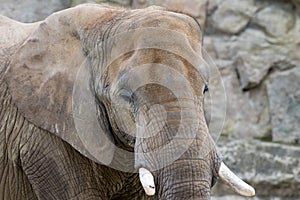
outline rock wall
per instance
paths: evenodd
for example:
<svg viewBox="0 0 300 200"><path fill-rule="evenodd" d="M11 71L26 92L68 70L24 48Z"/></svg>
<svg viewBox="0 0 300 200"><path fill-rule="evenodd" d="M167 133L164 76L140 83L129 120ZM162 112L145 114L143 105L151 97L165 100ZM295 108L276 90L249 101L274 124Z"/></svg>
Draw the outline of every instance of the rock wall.
<svg viewBox="0 0 300 200"><path fill-rule="evenodd" d="M209 45L222 74L228 99L227 106L227 118L223 132L224 137L217 141L225 161L246 180L256 187L257 193L257 199L296 199L300 199L300 163L300 150L299 146L300 130L300 61L300 15L295 1L239 0L210 0L207 7L206 34L207 45ZM226 194L224 187L218 185L215 189L215 194ZM232 195L229 199L233 199Z"/></svg>
<svg viewBox="0 0 300 200"><path fill-rule="evenodd" d="M200 23L205 31L204 46L217 65L226 89L227 101L227 115L222 135L216 142L225 161L241 177L253 185L257 191L257 197L253 198L258 200L277 199L300 199L300 48L300 0L279 0L275 1L267 0L116 0L107 1L75 0L71 1L63 0L40 1L36 0L0 0L0 13L23 22L31 22L43 19L51 13L80 3L91 2L106 2L116 5L134 8L142 8L151 5L161 5L188 13L196 18ZM232 200L249 199L235 196L217 196L226 194L235 195L226 187L219 183L214 188L213 199Z"/></svg>
<svg viewBox="0 0 300 200"><path fill-rule="evenodd" d="M0 0L0 14L22 22L33 22L42 20L52 13L69 7L71 6L71 0L49 0L45 1L37 0Z"/></svg>

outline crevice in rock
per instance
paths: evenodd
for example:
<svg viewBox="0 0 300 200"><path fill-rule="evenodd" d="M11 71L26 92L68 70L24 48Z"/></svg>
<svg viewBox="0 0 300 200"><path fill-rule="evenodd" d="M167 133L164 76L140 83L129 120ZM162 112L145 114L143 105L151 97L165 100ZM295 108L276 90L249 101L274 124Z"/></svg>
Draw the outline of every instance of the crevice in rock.
<svg viewBox="0 0 300 200"><path fill-rule="evenodd" d="M236 65L238 64L234 63L234 65L233 65L236 76L238 80L240 87L242 85L241 81L241 77L237 67Z"/></svg>
<svg viewBox="0 0 300 200"><path fill-rule="evenodd" d="M273 142L272 132L272 130L269 134L263 137L257 138L258 137L253 138L256 139L260 141L267 142Z"/></svg>
<svg viewBox="0 0 300 200"><path fill-rule="evenodd" d="M249 91L253 89L259 88L271 74L275 72L274 66L273 68L272 65L271 65L267 72L262 78L258 84L250 86L246 88L243 88L243 92L245 92Z"/></svg>
<svg viewBox="0 0 300 200"><path fill-rule="evenodd" d="M285 71L292 69L296 67L296 65L291 63L284 60L278 60L280 61L275 61L274 63L270 65L270 67L265 75L264 75L259 83L255 85L247 87L248 88L243 88L243 92L246 92L259 87L268 79L268 77L274 73L278 72ZM238 79L240 82L240 76L239 72L237 68L235 68L235 70L237 74ZM240 84L241 86L241 81Z"/></svg>
<svg viewBox="0 0 300 200"><path fill-rule="evenodd" d="M297 66L296 65L289 62L285 60L281 60L277 61L272 64L272 68L273 68L280 71L285 71L293 68Z"/></svg>

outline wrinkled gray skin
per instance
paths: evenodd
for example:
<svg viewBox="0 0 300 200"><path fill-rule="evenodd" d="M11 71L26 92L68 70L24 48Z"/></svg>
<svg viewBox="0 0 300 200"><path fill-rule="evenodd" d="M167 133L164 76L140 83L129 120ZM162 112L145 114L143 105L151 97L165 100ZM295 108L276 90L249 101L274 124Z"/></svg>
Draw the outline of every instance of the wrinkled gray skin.
<svg viewBox="0 0 300 200"><path fill-rule="evenodd" d="M213 180L216 178L220 162L214 145L204 138L209 134L204 116L202 101L203 97L204 81L202 75L180 56L158 49L137 50L122 56L111 64L103 76L99 75L105 59L112 47L92 52L98 41L118 33L138 27L161 27L175 30L184 34L189 38L191 47L201 55L201 31L194 19L185 15L172 12L157 7L130 11L95 5L86 5L60 12L49 17L46 21L27 25L21 24L4 17L0 17L0 34L5 37L0 40L0 172L0 199L170 199L209 199ZM95 162L95 158L87 151L76 133L72 119L72 92L78 66L83 62L87 57L92 76L91 85L97 104L99 121L106 129L106 133L112 137L117 146L126 150L139 153L144 153L160 148L177 134L181 117L189 118L191 126L196 120L200 128L194 129L196 137L184 154L171 164L153 172L157 193L151 197L146 196L137 173L119 171ZM188 96L184 99L178 99L166 88L159 85L149 84L140 88L132 95L122 91L131 89L126 80L116 83L119 77L135 66L139 66L145 63L162 63L181 71L186 80L192 87L194 96ZM166 126L155 136L148 138L135 138L121 131L124 125L136 124L134 114L141 108L147 108L155 104L160 104L167 112ZM136 157L132 166L149 168L155 167L156 157ZM128 104L132 109L123 110L116 104L111 104L113 100L122 102L123 106ZM157 70L145 75L142 79L152 76L160 76L161 71ZM177 140L179 145L185 143L188 139ZM210 151L202 157L204 147ZM198 104L199 108L189 107L192 103ZM151 126L158 126L159 121L154 121ZM164 113L156 112L158 118ZM178 132L184 137L186 132ZM134 41L127 41L130 46Z"/></svg>

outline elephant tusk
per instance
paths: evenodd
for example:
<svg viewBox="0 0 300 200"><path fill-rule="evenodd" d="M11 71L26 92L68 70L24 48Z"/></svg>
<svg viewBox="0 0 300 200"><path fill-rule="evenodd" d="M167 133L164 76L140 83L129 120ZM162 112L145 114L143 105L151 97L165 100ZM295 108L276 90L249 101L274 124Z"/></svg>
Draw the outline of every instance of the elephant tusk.
<svg viewBox="0 0 300 200"><path fill-rule="evenodd" d="M155 193L155 187L153 175L152 176L151 172L144 168L140 168L139 171L139 175L140 181L144 189L146 194L149 196L153 196Z"/></svg>
<svg viewBox="0 0 300 200"><path fill-rule="evenodd" d="M221 179L222 180L231 187L232 187L234 191L241 195L249 197L255 195L255 191L254 188L246 183L238 177L222 162L219 169L219 176Z"/></svg>

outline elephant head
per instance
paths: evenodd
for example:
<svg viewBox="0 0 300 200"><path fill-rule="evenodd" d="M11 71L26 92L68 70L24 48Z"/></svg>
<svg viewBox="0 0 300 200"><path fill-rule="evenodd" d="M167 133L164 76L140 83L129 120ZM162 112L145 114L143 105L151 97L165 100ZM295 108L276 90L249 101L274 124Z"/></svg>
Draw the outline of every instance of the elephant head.
<svg viewBox="0 0 300 200"><path fill-rule="evenodd" d="M204 114L203 98L208 88L209 68L202 58L202 34L201 29L195 20L187 15L174 12L158 7L152 7L141 10L130 10L87 4L59 12L36 24L12 60L6 74L6 78L14 102L25 118L34 124L56 135L71 145L82 154L94 161L120 170L140 172L140 180L147 194L157 199L209 199L210 191L215 179L221 178L240 194L248 196L254 195L254 189L236 177L223 163L209 134Z"/></svg>

